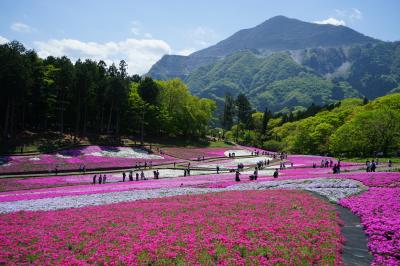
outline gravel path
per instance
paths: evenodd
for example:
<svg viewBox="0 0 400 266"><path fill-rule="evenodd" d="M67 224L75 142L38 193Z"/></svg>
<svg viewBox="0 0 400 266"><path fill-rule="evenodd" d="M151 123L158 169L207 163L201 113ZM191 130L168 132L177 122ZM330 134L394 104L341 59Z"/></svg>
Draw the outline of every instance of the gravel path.
<svg viewBox="0 0 400 266"><path fill-rule="evenodd" d="M359 193L364 190L363 185L358 181L342 179L301 179L297 180L269 181L260 182L246 183L234 185L224 188L169 188L145 190L138 190L118 192L114 192L86 195L70 196L31 200L25 200L10 202L4 202L0 203L0 213L7 213L19 211L25 211L54 210L72 208L77 208L87 206L100 205L130 201L190 194L199 194L235 190L249 190L272 189L300 189L315 192L326 197L331 201L335 202L344 197Z"/></svg>

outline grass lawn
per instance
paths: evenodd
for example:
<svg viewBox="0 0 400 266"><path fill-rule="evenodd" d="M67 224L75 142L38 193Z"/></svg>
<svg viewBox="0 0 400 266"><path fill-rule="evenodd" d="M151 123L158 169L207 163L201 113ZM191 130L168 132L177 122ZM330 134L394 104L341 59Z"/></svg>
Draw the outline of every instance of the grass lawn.
<svg viewBox="0 0 400 266"><path fill-rule="evenodd" d="M343 158L342 161L351 162L365 163L367 160L372 161L372 160L376 160L376 158L361 158L357 157L355 158ZM381 158L379 157L378 159L379 163L387 163L390 159L392 162L393 163L400 163L400 157L387 157Z"/></svg>

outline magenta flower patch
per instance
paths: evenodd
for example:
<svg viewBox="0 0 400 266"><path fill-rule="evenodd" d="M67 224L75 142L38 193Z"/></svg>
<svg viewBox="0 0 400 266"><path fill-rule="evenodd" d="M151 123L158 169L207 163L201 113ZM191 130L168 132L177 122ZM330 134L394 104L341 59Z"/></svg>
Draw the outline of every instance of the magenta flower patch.
<svg viewBox="0 0 400 266"><path fill-rule="evenodd" d="M400 265L400 188L370 188L370 190L359 195L340 200L340 204L348 208L360 217L365 230L369 238L368 245L374 256L374 265Z"/></svg>
<svg viewBox="0 0 400 266"><path fill-rule="evenodd" d="M66 265L106 264L125 265L195 265L199 264L208 265L271 265L275 264L288 265L343 265L340 253L342 241L340 234L340 222L334 209L331 205L304 192L279 190L281 191L238 191L191 196L181 196L94 207L47 212L22 212L2 215L0 219L0 264Z"/></svg>

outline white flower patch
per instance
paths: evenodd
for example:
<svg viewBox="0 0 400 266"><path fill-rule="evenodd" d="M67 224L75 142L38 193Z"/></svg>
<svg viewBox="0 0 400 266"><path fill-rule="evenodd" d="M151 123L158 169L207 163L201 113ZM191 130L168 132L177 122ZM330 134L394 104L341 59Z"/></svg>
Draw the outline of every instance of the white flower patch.
<svg viewBox="0 0 400 266"><path fill-rule="evenodd" d="M330 201L335 202L343 198L362 192L364 189L362 185L359 181L342 179L299 179L297 180L267 181L239 184L228 187L229 189L234 190L271 189L298 189L311 191L319 194L328 198Z"/></svg>
<svg viewBox="0 0 400 266"><path fill-rule="evenodd" d="M55 156L61 159L68 159L73 157L71 156L63 155L58 153L55 155Z"/></svg>
<svg viewBox="0 0 400 266"><path fill-rule="evenodd" d="M242 158L238 158L233 160L233 165L237 165L241 163L246 166L247 165L254 165L258 163L259 161L263 161L263 162L269 159L271 162L272 158L263 156L257 156L259 157Z"/></svg>
<svg viewBox="0 0 400 266"><path fill-rule="evenodd" d="M32 200L25 200L10 202L0 202L0 213L7 213L25 210L26 211L53 210L73 208L77 208L87 206L92 206L131 201L181 195L192 194L203 194L218 191L220 189L200 188L167 188L163 189L143 190L138 190L118 192L103 193L86 195L70 196Z"/></svg>
<svg viewBox="0 0 400 266"><path fill-rule="evenodd" d="M150 154L146 151L140 149L124 148L118 148L118 150L105 150L88 154L89 155L102 157L123 158L145 159L164 159L164 157L158 155L154 155Z"/></svg>
<svg viewBox="0 0 400 266"><path fill-rule="evenodd" d="M227 157L229 157L229 153L235 153L235 156L248 156L252 155L252 151L246 150L240 149L242 150L228 150L224 152L224 155Z"/></svg>
<svg viewBox="0 0 400 266"><path fill-rule="evenodd" d="M42 160L38 157L33 157L29 158L29 161L38 161Z"/></svg>
<svg viewBox="0 0 400 266"><path fill-rule="evenodd" d="M233 160L228 160L224 162L214 163L207 163L196 165L196 167L204 168L209 169L216 169L217 166L221 167L219 168L227 167L229 165L233 165Z"/></svg>
<svg viewBox="0 0 400 266"><path fill-rule="evenodd" d="M268 169L261 169L263 170L258 170L258 176L273 176L274 170ZM253 174L255 169L251 169L241 172L241 174L246 174L244 175L248 174L249 175Z"/></svg>
<svg viewBox="0 0 400 266"><path fill-rule="evenodd" d="M154 171L158 170L159 172L159 178L176 177L180 177L184 176L184 170L182 169L153 169L151 170L144 170L143 173L144 173L146 178L151 178L151 180L154 176ZM190 173L192 175L198 175L214 173L214 172L206 170L191 170ZM135 172L134 174L134 179L135 177ZM129 173L130 172L126 173L129 174Z"/></svg>
<svg viewBox="0 0 400 266"><path fill-rule="evenodd" d="M272 158L263 156L257 156L259 157L242 158L238 158L230 160L227 160L223 162L215 163L211 162L197 165L198 167L209 168L215 168L218 166L221 168L225 167L226 168L236 168L238 164L242 163L245 166L251 165L255 165L260 161L272 160ZM274 169L276 168L275 166Z"/></svg>

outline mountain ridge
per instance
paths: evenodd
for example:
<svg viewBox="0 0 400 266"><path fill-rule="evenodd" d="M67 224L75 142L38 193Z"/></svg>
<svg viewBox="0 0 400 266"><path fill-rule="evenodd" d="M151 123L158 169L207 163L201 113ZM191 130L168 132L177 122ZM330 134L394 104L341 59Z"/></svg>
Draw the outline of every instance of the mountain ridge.
<svg viewBox="0 0 400 266"><path fill-rule="evenodd" d="M275 16L254 27L240 30L229 37L211 46L193 53L187 56L169 55L165 55L157 62L152 66L147 75L157 79L165 79L177 77L184 79L194 70L202 66L213 63L235 52L243 50L253 50L262 53L267 54L278 51L293 50L299 50L308 48L349 46L355 44L377 43L382 41L361 34L350 28L343 26L335 26L327 24L320 24L307 22L283 16Z"/></svg>

